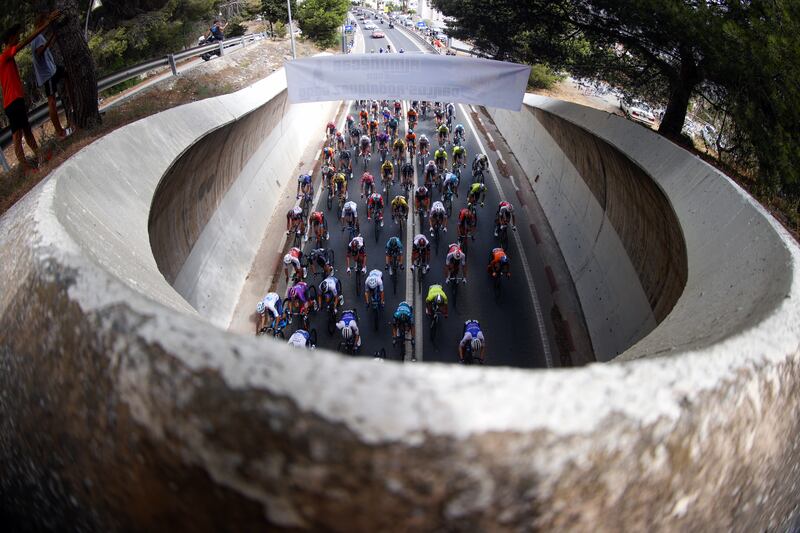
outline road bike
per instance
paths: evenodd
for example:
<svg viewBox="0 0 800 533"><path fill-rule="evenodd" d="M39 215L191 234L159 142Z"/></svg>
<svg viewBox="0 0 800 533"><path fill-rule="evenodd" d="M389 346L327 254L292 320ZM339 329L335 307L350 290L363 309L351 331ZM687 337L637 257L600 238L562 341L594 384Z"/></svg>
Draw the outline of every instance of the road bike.
<svg viewBox="0 0 800 533"><path fill-rule="evenodd" d="M292 247L296 248L300 248L302 241L303 235L303 231L301 230L299 225L297 225L294 230L294 234Z"/></svg>
<svg viewBox="0 0 800 533"><path fill-rule="evenodd" d="M439 251L441 229L441 223L437 221L433 227L433 231L432 238L435 243L436 252L438 255Z"/></svg>
<svg viewBox="0 0 800 533"><path fill-rule="evenodd" d="M399 345L399 361L401 362L405 361L406 349L406 341L410 340L412 347L412 354L411 361L416 361L415 354L415 340L412 338L408 339L408 334L411 329L410 325L405 323L399 323L397 326L397 336L393 338L393 345ZM393 326L392 321L388 325Z"/></svg>
<svg viewBox="0 0 800 533"><path fill-rule="evenodd" d="M307 192L300 195L299 196L301 199L300 205L302 210L302 214L303 218L307 218L310 212L313 202L313 192Z"/></svg>
<svg viewBox="0 0 800 533"><path fill-rule="evenodd" d="M503 224L501 223L498 228L497 233L497 237L499 241L499 247L502 248L508 255L508 224Z"/></svg>
<svg viewBox="0 0 800 533"><path fill-rule="evenodd" d="M330 183L327 186L327 195L326 202L327 210L329 211L332 209L334 193L333 189Z"/></svg>
<svg viewBox="0 0 800 533"><path fill-rule="evenodd" d="M483 360L474 356L472 349L471 344L468 344L464 350L464 357L462 361L464 365L472 365L474 364L483 365Z"/></svg>
<svg viewBox="0 0 800 533"><path fill-rule="evenodd" d="M492 283L495 300L499 300L501 295L501 285L502 277L505 275L496 268L493 272L489 272L492 279ZM508 277L508 273L504 276Z"/></svg>
<svg viewBox="0 0 800 533"><path fill-rule="evenodd" d="M355 260L355 287L356 297L359 297L362 285L361 281L362 275L362 270L364 267L363 260L360 253Z"/></svg>
<svg viewBox="0 0 800 533"><path fill-rule="evenodd" d="M380 321L380 317L383 305L380 296L379 292L375 289L370 291L370 307L372 312L373 318L373 323L374 331L378 331Z"/></svg>
<svg viewBox="0 0 800 533"><path fill-rule="evenodd" d="M292 317L297 317L300 321L300 328L309 331L310 329L310 314L316 311L316 307L317 291L315 286L309 284L307 291L307 301L311 302L310 306L305 306L296 312L294 309L294 303L290 300L288 303L292 311L291 312Z"/></svg>
<svg viewBox="0 0 800 533"><path fill-rule="evenodd" d="M472 174L472 182L473 184L479 182L483 184L485 184L485 179L484 172L482 169L478 168Z"/></svg>
<svg viewBox="0 0 800 533"><path fill-rule="evenodd" d="M417 252L417 257L414 262L414 272L417 279L418 289L418 293L422 294L423 289L424 281L427 271L427 264L423 257L425 250Z"/></svg>
<svg viewBox="0 0 800 533"><path fill-rule="evenodd" d="M349 244L359 233L359 229L354 219L349 221L348 220L346 227L342 229L347 231L348 237L347 243Z"/></svg>
<svg viewBox="0 0 800 533"><path fill-rule="evenodd" d="M449 285L451 293L451 296L453 303L454 308L457 304L458 292L458 288L461 283L466 281L466 278L454 276L450 277L450 275L446 280L447 285Z"/></svg>
<svg viewBox="0 0 800 533"><path fill-rule="evenodd" d="M393 290L393 294L397 294L398 276L398 270L402 269L404 266L399 264L399 253L390 256L389 271L390 278L392 279Z"/></svg>
<svg viewBox="0 0 800 533"><path fill-rule="evenodd" d="M270 324L259 331L259 335L270 335L284 339L285 335L284 331L290 322L287 312L289 299L284 299L282 302L283 313L278 317L274 318Z"/></svg>
<svg viewBox="0 0 800 533"><path fill-rule="evenodd" d="M339 351L346 355L354 355L359 351L355 344L356 342L355 336L353 336L346 340L340 340L338 347L338 351Z"/></svg>
<svg viewBox="0 0 800 533"><path fill-rule="evenodd" d="M444 191L442 197L442 202L444 206L446 211L446 215L448 218L452 215L453 201L453 191L448 186Z"/></svg>
<svg viewBox="0 0 800 533"><path fill-rule="evenodd" d="M440 324L439 323L441 319L441 313L439 304L434 300L431 305L431 320L429 328L429 334L431 342L435 342L436 335Z"/></svg>
<svg viewBox="0 0 800 533"><path fill-rule="evenodd" d="M405 225L407 218L407 211L403 212L403 211L398 212L393 209L392 217L393 221L398 225L399 231L399 236L402 238L405 233Z"/></svg>

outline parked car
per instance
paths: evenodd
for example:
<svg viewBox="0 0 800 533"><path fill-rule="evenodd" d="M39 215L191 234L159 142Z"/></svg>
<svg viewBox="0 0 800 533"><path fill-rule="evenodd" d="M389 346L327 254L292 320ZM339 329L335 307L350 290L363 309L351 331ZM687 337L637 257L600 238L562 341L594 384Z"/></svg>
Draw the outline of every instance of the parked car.
<svg viewBox="0 0 800 533"><path fill-rule="evenodd" d="M620 103L620 106L622 110L629 119L642 123L651 127L655 125L655 117L647 104L643 102L635 100L623 98Z"/></svg>
<svg viewBox="0 0 800 533"><path fill-rule="evenodd" d="M382 31L378 30L376 30L372 32L371 37L376 39L379 38L383 38L386 36L385 35Z"/></svg>

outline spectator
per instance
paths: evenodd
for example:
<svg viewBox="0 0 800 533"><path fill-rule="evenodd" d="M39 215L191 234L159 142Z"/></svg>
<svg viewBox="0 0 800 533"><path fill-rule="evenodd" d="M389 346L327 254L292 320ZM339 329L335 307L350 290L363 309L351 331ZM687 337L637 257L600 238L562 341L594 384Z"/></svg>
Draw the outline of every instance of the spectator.
<svg viewBox="0 0 800 533"><path fill-rule="evenodd" d="M224 36L223 31L228 24L221 25L219 19L214 19L213 23L209 30L206 34L206 42L220 41L224 41ZM209 36L214 37L209 40Z"/></svg>
<svg viewBox="0 0 800 533"><path fill-rule="evenodd" d="M26 46L54 20L61 14L56 11L47 17L42 25L38 26L31 35L20 41L21 25L16 23L3 34L3 49L0 55L0 84L3 94L3 106L10 123L15 151L18 161L25 173L37 171L26 160L22 144L23 134L28 145L39 158L39 149L27 118L27 111L22 84L15 59L15 55Z"/></svg>
<svg viewBox="0 0 800 533"><path fill-rule="evenodd" d="M61 125L58 113L56 96L57 86L63 80L66 84L65 73L63 67L55 63L52 52L49 48L56 35L52 31L50 36L46 39L43 32L33 39L31 46L35 76L38 87L43 87L48 100L49 116L57 136L62 138L67 135ZM44 24L47 18L47 13L38 13L35 24L40 25Z"/></svg>

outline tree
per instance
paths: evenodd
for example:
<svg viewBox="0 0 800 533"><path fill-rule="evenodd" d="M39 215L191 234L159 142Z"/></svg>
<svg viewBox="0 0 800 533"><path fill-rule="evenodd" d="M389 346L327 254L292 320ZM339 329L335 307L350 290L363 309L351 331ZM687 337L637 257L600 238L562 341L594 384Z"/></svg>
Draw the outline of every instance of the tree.
<svg viewBox="0 0 800 533"><path fill-rule="evenodd" d="M298 21L303 34L323 48L334 46L337 42L339 27L343 23L349 7L349 0L305 0L298 8Z"/></svg>
<svg viewBox="0 0 800 533"><path fill-rule="evenodd" d="M284 23L288 20L288 12L286 0L261 0L261 12L263 19L269 23L270 27L270 33L274 38L275 34L274 24L279 22ZM296 0L291 0L291 9L293 14L297 13L297 9Z"/></svg>

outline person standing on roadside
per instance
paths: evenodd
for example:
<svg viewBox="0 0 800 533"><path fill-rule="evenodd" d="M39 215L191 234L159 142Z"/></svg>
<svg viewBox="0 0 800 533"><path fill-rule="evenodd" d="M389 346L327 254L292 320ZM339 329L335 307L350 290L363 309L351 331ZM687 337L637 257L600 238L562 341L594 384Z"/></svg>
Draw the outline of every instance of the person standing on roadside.
<svg viewBox="0 0 800 533"><path fill-rule="evenodd" d="M56 93L60 81L67 83L64 68L56 64L50 48L56 34L53 31L47 39L44 32L35 36L31 44L34 70L37 86L43 87L48 100L49 116L57 136L61 139L67 135L61 125L58 113ZM47 13L38 13L36 20L37 26L44 25L48 17Z"/></svg>
<svg viewBox="0 0 800 533"><path fill-rule="evenodd" d="M39 149L27 118L27 111L22 84L15 59L16 54L26 46L52 22L61 14L57 11L49 15L45 20L44 24L37 27L32 34L20 41L20 36L22 25L16 24L4 32L2 37L3 49L0 55L0 85L3 95L3 105L5 113L9 120L12 133L14 148L19 163L25 173L36 172L35 168L31 167L26 160L22 144L23 134L28 145L39 158Z"/></svg>

